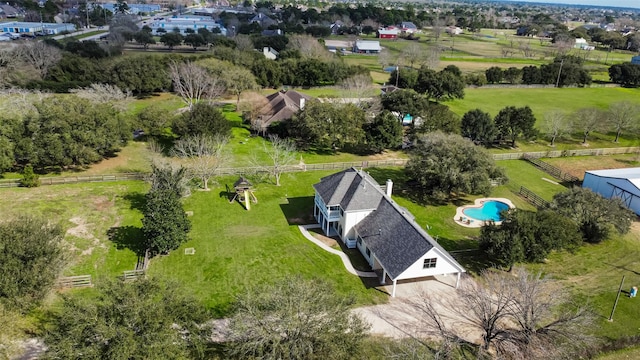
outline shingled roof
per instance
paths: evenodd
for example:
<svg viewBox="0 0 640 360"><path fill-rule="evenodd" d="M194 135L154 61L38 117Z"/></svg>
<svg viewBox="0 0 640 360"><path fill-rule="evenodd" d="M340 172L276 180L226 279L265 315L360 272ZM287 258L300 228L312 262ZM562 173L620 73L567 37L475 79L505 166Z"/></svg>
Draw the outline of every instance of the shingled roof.
<svg viewBox="0 0 640 360"><path fill-rule="evenodd" d="M313 185L325 204L325 205L330 206L340 205L344 211L355 211L360 210L375 209L383 196L383 193L376 181L369 175L363 171L359 171L354 168L350 168L332 175L322 178L320 182Z"/></svg>
<svg viewBox="0 0 640 360"><path fill-rule="evenodd" d="M266 97L268 103L260 111L262 119L262 125L265 129L267 127L272 123L277 121L288 120L302 108L300 106L302 99L310 101L311 97L293 90L281 90Z"/></svg>

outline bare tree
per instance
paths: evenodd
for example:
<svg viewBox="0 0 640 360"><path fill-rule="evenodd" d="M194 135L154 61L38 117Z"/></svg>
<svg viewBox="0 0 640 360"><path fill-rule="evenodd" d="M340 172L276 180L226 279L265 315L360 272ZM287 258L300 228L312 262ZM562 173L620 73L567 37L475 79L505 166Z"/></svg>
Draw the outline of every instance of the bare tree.
<svg viewBox="0 0 640 360"><path fill-rule="evenodd" d="M363 99L371 96L371 93L373 88L372 84L372 80L370 76L365 74L361 74L350 77L344 80L340 83L341 88L345 91L345 98L349 98L354 99L356 105L360 106Z"/></svg>
<svg viewBox="0 0 640 360"><path fill-rule="evenodd" d="M607 114L607 119L608 125L616 131L616 136L614 142L618 142L622 131L633 130L639 128L639 118L638 113L639 107L632 103L625 101L621 102L617 102L610 105Z"/></svg>
<svg viewBox="0 0 640 360"><path fill-rule="evenodd" d="M405 47L402 51L402 57L409 63L412 68L415 63L419 67L424 58L424 54L423 49L419 44L415 42L411 42L410 44Z"/></svg>
<svg viewBox="0 0 640 360"><path fill-rule="evenodd" d="M434 38L434 42L435 40L436 44L444 30L444 22L441 18L437 18L433 20L432 25L431 31Z"/></svg>
<svg viewBox="0 0 640 360"><path fill-rule="evenodd" d="M426 63L427 65L430 69L436 69L440 62L440 56L442 52L442 50L439 46L435 45L437 46L431 46L427 55Z"/></svg>
<svg viewBox="0 0 640 360"><path fill-rule="evenodd" d="M391 55L388 49L383 47L378 56L378 62L382 67L383 69L387 66L393 63L393 60Z"/></svg>
<svg viewBox="0 0 640 360"><path fill-rule="evenodd" d="M264 153L266 154L270 161L269 165L265 165L256 158L252 160L253 165L257 167L259 171L267 173L269 176L273 176L275 180L276 186L280 186L280 179L282 174L286 171L288 167L296 161L297 157L295 143L289 139L284 139L280 138L276 135L270 135L269 140L270 144L264 143L263 145Z"/></svg>
<svg viewBox="0 0 640 360"><path fill-rule="evenodd" d="M225 150L225 146L228 142L228 138L221 136L196 135L181 139L175 142L171 153L176 156L187 160L187 167L192 175L200 179L203 185L203 190L209 191L208 183L212 177L216 175L217 171L228 163L229 156Z"/></svg>
<svg viewBox="0 0 640 360"><path fill-rule="evenodd" d="M602 127L602 122L606 115L599 109L595 108L583 108L576 111L573 116L573 128L582 132L583 136L583 144L587 144L588 137L591 132L600 130Z"/></svg>
<svg viewBox="0 0 640 360"><path fill-rule="evenodd" d="M58 63L62 57L62 51L58 48L39 41L33 41L29 42L26 42L16 49L18 57L25 63L33 67L41 77L39 78L44 78L48 74L49 69Z"/></svg>
<svg viewBox="0 0 640 360"><path fill-rule="evenodd" d="M415 324L420 330L419 334L428 337L437 336L449 344L475 349L480 357L494 351L500 358L513 359L531 359L562 358L569 354L569 349L574 349L586 344L592 340L586 333L592 318L585 308L572 306L566 294L558 289L556 284L538 274L529 274L524 269L516 268L513 273L492 272L484 271L478 283L466 278L458 291L457 296L443 297L425 294L420 299L408 299L403 302L416 310L419 315ZM479 337L481 341L472 340Z"/></svg>
<svg viewBox="0 0 640 360"><path fill-rule="evenodd" d="M131 92L122 90L116 85L94 83L88 87L76 89L72 89L71 92L74 93L79 97L87 99L95 103L111 103L117 108L122 111L126 110L128 104L132 98Z"/></svg>
<svg viewBox="0 0 640 360"><path fill-rule="evenodd" d="M32 112L36 111L34 104L38 103L50 95L49 93L43 92L36 90L31 91L17 88L12 88L0 91L0 94L4 100L0 103L0 113L21 118Z"/></svg>
<svg viewBox="0 0 640 360"><path fill-rule="evenodd" d="M248 35L241 34L237 34L233 39L233 40L236 44L236 49L240 50L241 51L250 51L254 49L254 45L252 40L251 39Z"/></svg>
<svg viewBox="0 0 640 360"><path fill-rule="evenodd" d="M236 66L231 68L226 69L223 74L222 74L227 91L235 95L237 99L236 106L239 106L241 93L245 91L259 88L258 87L254 75L246 68Z"/></svg>
<svg viewBox="0 0 640 360"><path fill-rule="evenodd" d="M294 50L298 50L303 57L313 58L323 60L328 60L332 58L333 54L326 50L324 46L319 43L318 40L309 35L294 35L289 38L289 42L287 48Z"/></svg>
<svg viewBox="0 0 640 360"><path fill-rule="evenodd" d="M171 79L172 79L174 89L181 98L184 103L191 109L193 105L201 100L208 100L220 97L225 90L225 87L222 79L211 75L203 67L199 66L192 62L182 63L172 62L169 66Z"/></svg>
<svg viewBox="0 0 640 360"><path fill-rule="evenodd" d="M543 129L550 138L550 145L554 146L556 138L569 131L570 131L570 124L567 117L562 111L558 110L553 110L544 114L543 121L542 125Z"/></svg>

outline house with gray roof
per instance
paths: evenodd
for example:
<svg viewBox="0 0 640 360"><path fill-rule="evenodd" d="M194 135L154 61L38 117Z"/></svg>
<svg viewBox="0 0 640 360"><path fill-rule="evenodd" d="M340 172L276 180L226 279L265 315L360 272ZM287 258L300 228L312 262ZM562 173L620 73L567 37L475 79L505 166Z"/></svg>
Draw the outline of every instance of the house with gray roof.
<svg viewBox="0 0 640 360"><path fill-rule="evenodd" d="M258 120L260 129L259 131L264 133L270 125L276 122L286 121L290 119L299 111L304 108L306 102L312 98L305 94L292 90L281 90L266 97L266 104L259 112Z"/></svg>
<svg viewBox="0 0 640 360"><path fill-rule="evenodd" d="M370 265L373 270L381 274L380 282L384 284L389 280L393 283L392 296L395 296L397 281L423 278L432 276L453 274L457 275L456 288L459 283L460 275L466 270L425 231L416 223L412 214L394 202L391 197L393 182L388 179L384 189L369 175L364 171L351 168L323 178L319 183L313 185L315 190L314 207L314 217L328 236L337 235L348 248L357 248Z"/></svg>

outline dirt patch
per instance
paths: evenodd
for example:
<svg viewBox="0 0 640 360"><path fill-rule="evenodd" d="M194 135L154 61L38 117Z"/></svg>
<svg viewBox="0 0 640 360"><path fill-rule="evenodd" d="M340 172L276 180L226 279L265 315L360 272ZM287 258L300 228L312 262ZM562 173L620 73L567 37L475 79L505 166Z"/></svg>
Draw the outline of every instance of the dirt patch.
<svg viewBox="0 0 640 360"><path fill-rule="evenodd" d="M93 240L97 240L94 236L89 229L90 225L86 223L86 219L79 217L75 217L68 220L77 226L68 229L66 233L73 236L84 239Z"/></svg>
<svg viewBox="0 0 640 360"><path fill-rule="evenodd" d="M333 247L338 245L338 243L336 239L323 235L323 234L312 231L309 232L316 238L326 245L330 247Z"/></svg>
<svg viewBox="0 0 640 360"><path fill-rule="evenodd" d="M114 201L109 199L107 196L100 196L92 198L92 203L96 210L100 211L104 211L114 206Z"/></svg>
<svg viewBox="0 0 640 360"><path fill-rule="evenodd" d="M570 158L562 158L544 159L544 161L563 170L563 171L568 173L581 179L583 179L585 171L637 167L639 158L637 154L629 154L625 155L605 156L597 156Z"/></svg>

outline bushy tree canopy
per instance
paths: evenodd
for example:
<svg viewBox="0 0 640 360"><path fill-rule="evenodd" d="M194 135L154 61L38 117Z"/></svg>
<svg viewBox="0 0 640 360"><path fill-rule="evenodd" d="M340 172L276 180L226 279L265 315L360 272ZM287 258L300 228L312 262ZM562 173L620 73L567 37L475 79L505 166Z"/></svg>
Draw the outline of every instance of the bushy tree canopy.
<svg viewBox="0 0 640 360"><path fill-rule="evenodd" d="M82 297L65 296L59 313L53 317L50 331L46 332L45 341L48 348L45 358L54 359L134 359L138 358L175 359L204 359L203 347L209 327L202 324L208 319L204 307L191 297L178 284L154 279L140 279L132 282L111 281L97 285L97 296L89 301Z"/></svg>
<svg viewBox="0 0 640 360"><path fill-rule="evenodd" d="M142 230L144 235L146 248L150 249L153 254L157 254L166 253L177 248L188 239L188 233L191 228L191 225L183 209L179 198L174 191L168 190L150 191L146 197L146 203L144 211L143 226Z"/></svg>
<svg viewBox="0 0 640 360"><path fill-rule="evenodd" d="M220 136L227 137L231 135L231 124L217 107L204 102L200 102L193 105L190 111L184 113L179 118L175 119L172 127L175 134L182 136L192 135L201 135Z"/></svg>
<svg viewBox="0 0 640 360"><path fill-rule="evenodd" d="M610 67L608 71L609 75L611 81L626 87L640 87L640 64L624 63L622 64L615 64Z"/></svg>
<svg viewBox="0 0 640 360"><path fill-rule="evenodd" d="M37 305L51 288L59 274L63 264L63 252L61 246L64 231L57 225L51 225L47 220L30 217L20 217L0 224L0 300L11 307L25 310Z"/></svg>
<svg viewBox="0 0 640 360"><path fill-rule="evenodd" d="M558 213L570 218L577 224L584 240L591 243L598 243L604 240L609 236L612 229L615 229L618 233L623 234L629 231L634 216L633 212L624 207L621 199L607 199L594 192L586 188L574 187L566 191L556 194L551 204L551 208Z"/></svg>
<svg viewBox="0 0 640 360"><path fill-rule="evenodd" d="M534 262L541 262L551 250L572 249L581 244L582 240L576 224L570 219L547 210L536 212L516 209L508 211L500 226L490 224L482 228L480 238L480 248L494 261L503 266L512 267L514 263L523 261Z"/></svg>
<svg viewBox="0 0 640 360"><path fill-rule="evenodd" d="M483 149L476 146L470 141L462 138L458 135L447 135L440 132L435 132L418 136L416 144L410 155L410 159L406 166L405 170L410 178L416 181L419 187L415 190L424 196L444 199L471 194L489 194L491 187L490 179L499 179L506 180L506 177L501 169L497 167L491 155Z"/></svg>
<svg viewBox="0 0 640 360"><path fill-rule="evenodd" d="M486 113L479 109L475 109L469 111L463 115L461 122L461 134L462 136L470 139L476 143L479 143L485 145L489 145L494 141L498 134L498 133L493 120L490 115L491 114Z"/></svg>
<svg viewBox="0 0 640 360"><path fill-rule="evenodd" d="M501 137L505 139L510 139L512 148L516 146L516 141L519 136L523 136L527 138L535 137L536 133L534 126L536 119L531 109L527 106L518 108L513 106L509 106L502 109L494 119L496 127L498 130Z"/></svg>
<svg viewBox="0 0 640 360"><path fill-rule="evenodd" d="M398 147L402 141L402 126L395 116L388 111L384 111L375 116L373 121L364 125L364 129L367 147L373 152L380 152L386 149L392 149Z"/></svg>

